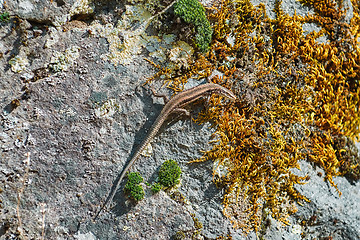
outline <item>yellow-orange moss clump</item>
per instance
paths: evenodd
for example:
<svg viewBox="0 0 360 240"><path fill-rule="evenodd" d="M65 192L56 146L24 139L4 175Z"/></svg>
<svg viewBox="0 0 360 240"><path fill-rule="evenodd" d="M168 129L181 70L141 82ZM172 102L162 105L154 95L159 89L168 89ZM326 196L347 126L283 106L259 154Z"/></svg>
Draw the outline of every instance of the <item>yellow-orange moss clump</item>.
<svg viewBox="0 0 360 240"><path fill-rule="evenodd" d="M295 201L308 200L295 189L293 185L306 183L307 177L294 174L290 169L299 168L299 160L307 160L323 168L326 174L325 178L337 189L332 178L343 174L347 168L356 169L356 163L347 161L348 157L342 157L347 150L339 139L346 138L349 142L360 136L360 89L359 85L360 73L360 50L358 40L360 34L359 1L353 1L353 17L350 24L345 23L344 17L346 13L340 1L324 0L319 1L305 0L299 1L314 9L314 14L302 17L295 14L291 16L284 13L281 8L281 2L277 2L275 9L276 17L273 21L266 14L264 5L253 6L249 0L224 0L207 11L214 32L210 51L205 55L197 56L190 68L185 70L161 68L156 76L164 76L172 89L179 91L189 78L207 78L216 70L221 73L212 77L211 81L231 88L240 100L228 105L220 104L221 98L213 96L210 100L210 107L202 112L196 120L200 123L212 121L216 129L211 149L196 161L215 160L214 181L226 189L224 200L224 213L231 221L235 227L258 230L262 221L268 213L279 220L287 224L287 216L296 211ZM322 30L304 35L303 23L317 24ZM327 38L326 43L317 42L319 37Z"/></svg>

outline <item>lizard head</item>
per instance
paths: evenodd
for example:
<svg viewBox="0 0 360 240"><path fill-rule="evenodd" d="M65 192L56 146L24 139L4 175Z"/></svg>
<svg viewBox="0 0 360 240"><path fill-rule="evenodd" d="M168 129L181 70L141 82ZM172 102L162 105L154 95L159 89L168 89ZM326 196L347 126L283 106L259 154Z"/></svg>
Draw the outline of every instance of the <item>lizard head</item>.
<svg viewBox="0 0 360 240"><path fill-rule="evenodd" d="M212 84L214 85L212 89L214 90L210 93L213 93L219 95L234 101L237 99L236 95L230 90L222 86L217 84Z"/></svg>

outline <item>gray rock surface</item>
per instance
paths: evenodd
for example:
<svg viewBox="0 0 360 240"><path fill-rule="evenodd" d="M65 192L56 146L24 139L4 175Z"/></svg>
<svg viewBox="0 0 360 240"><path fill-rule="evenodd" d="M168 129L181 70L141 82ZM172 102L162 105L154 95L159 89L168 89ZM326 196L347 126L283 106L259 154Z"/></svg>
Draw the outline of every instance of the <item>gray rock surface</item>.
<svg viewBox="0 0 360 240"><path fill-rule="evenodd" d="M311 166L308 162L301 161L301 171L294 170L297 174L305 176L307 174L310 178L307 184L303 185L298 185L297 189L312 202L297 206L299 210L295 215L291 217L290 225L285 227L272 219L270 226L264 235L265 239L332 239L356 239L360 239L360 187L360 183L352 184L349 181L342 177L335 178L334 181L342 192L340 197L336 190L323 180L324 172L321 168Z"/></svg>
<svg viewBox="0 0 360 240"><path fill-rule="evenodd" d="M109 192L114 180L162 108L162 102L143 88L136 88L156 71L144 58L147 54L160 60L164 57L166 50L178 44L171 35L153 36L142 31L143 25L134 25L147 16L137 5L118 1L56 0L52 1L14 0L1 3L0 7L19 17L0 24L0 111L0 184L1 197L0 220L0 239L169 239L182 231L186 239L214 239L220 236L230 236L234 239L257 239L253 232L246 236L238 229L233 229L229 221L222 213L222 190L217 188L212 181L212 162L188 165L188 161L202 156L200 150L207 150L212 129L209 124L199 126L184 117L165 126L153 141L151 157L143 157L136 162L132 169L140 172L149 183L156 179L158 167L167 159L174 159L180 164L183 173L180 187L171 194L160 193L153 195L146 185L146 198L135 205L120 191L115 195L112 211L102 213L95 223L92 219ZM335 239L360 239L360 192L359 183L352 185L344 178L335 178L336 183L343 193L341 197L316 173L322 170L312 168L308 163L302 163L302 173L310 174L309 184L298 186L299 191L310 199L311 203L299 207L299 212L290 218L291 226L284 226L272 219L264 234L264 239L323 239L331 235ZM306 11L296 4L288 7L292 14L294 9ZM312 221L306 227L302 226L302 221ZM116 50L122 45L127 51ZM202 106L194 106L196 111Z"/></svg>

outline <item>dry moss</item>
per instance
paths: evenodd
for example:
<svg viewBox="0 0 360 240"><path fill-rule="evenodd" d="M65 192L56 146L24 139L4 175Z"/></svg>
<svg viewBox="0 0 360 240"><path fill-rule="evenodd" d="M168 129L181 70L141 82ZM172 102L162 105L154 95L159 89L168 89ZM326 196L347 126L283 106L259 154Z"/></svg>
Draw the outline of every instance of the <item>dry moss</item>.
<svg viewBox="0 0 360 240"><path fill-rule="evenodd" d="M300 2L312 8L315 13L304 17L285 14L281 9L281 1L275 5L276 20L271 20L266 14L264 5L253 6L248 0L224 0L209 10L208 15L214 31L211 49L206 55L199 55L188 69L170 68L156 65L160 71L150 81L161 76L171 89L179 92L189 78L208 78L215 69L223 74L213 77L211 81L230 87L240 100L225 106L220 104L221 98L214 96L210 98L210 107L199 115L197 121L201 123L211 121L216 129L212 143L212 148L196 161L217 160L218 166L227 168L227 174L219 177L214 169L214 181L227 189L224 198L224 213L231 221L235 227L258 230L264 215L268 213L286 224L288 215L296 211L295 202L307 199L295 189L294 185L306 183L307 177L301 177L294 174L290 169L299 168L299 160L305 159L323 168L326 174L325 178L337 189L332 177L341 175L348 168L355 169L354 162L349 163L348 158L340 158L338 153L348 151L334 141L343 135L352 141L360 135L360 89L359 85L360 69L360 50L358 40L360 33L359 2L354 0L353 5L354 13L350 24L344 23L345 13L341 2L304 0ZM304 23L314 23L322 28L305 36L302 29ZM325 36L329 41L325 43L316 42L320 36Z"/></svg>

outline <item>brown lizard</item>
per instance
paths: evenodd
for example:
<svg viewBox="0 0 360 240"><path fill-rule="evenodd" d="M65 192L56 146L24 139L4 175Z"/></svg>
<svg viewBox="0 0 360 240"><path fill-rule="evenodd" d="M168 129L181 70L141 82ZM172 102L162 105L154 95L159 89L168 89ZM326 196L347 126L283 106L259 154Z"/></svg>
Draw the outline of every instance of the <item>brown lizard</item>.
<svg viewBox="0 0 360 240"><path fill-rule="evenodd" d="M144 140L129 162L124 168L121 173L120 177L117 181L115 187L109 196L96 215L94 220L98 217L101 211L105 208L106 204L112 200L120 184L126 173L144 150L149 143L152 138L154 137L170 114L177 112L187 112L183 107L197 100L202 97L211 95L212 94L217 94L232 100L236 100L236 97L231 91L224 87L220 85L212 83L208 83L191 88L180 93L176 95L167 102L153 124Z"/></svg>

